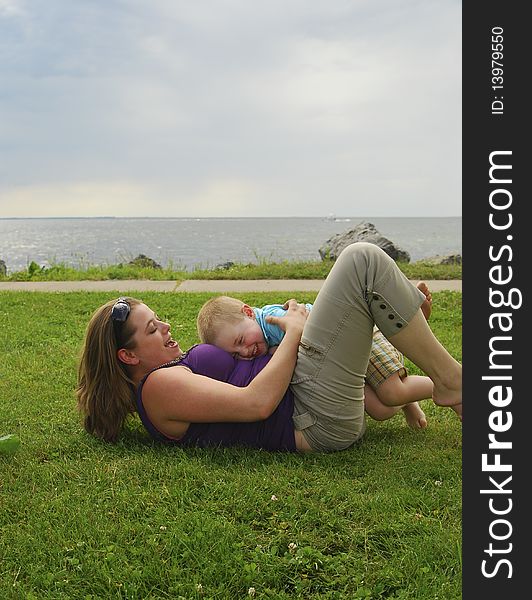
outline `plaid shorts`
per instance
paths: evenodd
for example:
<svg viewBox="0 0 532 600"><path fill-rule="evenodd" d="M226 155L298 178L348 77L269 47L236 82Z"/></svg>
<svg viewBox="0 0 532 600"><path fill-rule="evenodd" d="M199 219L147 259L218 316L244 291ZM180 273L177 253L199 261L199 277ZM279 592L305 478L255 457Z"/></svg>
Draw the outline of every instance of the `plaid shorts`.
<svg viewBox="0 0 532 600"><path fill-rule="evenodd" d="M379 330L374 330L373 339L366 376L366 381L374 390L384 381L395 373L399 373L401 380L407 376L407 372L404 366L404 357L385 337Z"/></svg>

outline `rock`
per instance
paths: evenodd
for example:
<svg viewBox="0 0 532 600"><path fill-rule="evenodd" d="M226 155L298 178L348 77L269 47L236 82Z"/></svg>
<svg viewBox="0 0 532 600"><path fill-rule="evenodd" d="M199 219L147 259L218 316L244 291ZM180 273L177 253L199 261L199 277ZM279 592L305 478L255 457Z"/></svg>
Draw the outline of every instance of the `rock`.
<svg viewBox="0 0 532 600"><path fill-rule="evenodd" d="M162 269L162 267L157 262L143 254L139 254L139 255L128 263L130 265L139 267L143 268L147 268Z"/></svg>
<svg viewBox="0 0 532 600"><path fill-rule="evenodd" d="M371 222L361 222L355 228L336 235L327 240L319 250L322 260L329 259L336 260L343 249L350 244L356 242L367 242L372 243L380 247L392 258L396 261L410 262L410 256L408 252L398 247L391 241L382 235Z"/></svg>
<svg viewBox="0 0 532 600"><path fill-rule="evenodd" d="M0 259L0 276L5 277L7 274L7 267L5 261L4 261Z"/></svg>
<svg viewBox="0 0 532 600"><path fill-rule="evenodd" d="M439 255L431 257L421 259L419 262L427 263L435 265L454 265L452 264L461 265L462 263L462 256L459 254L450 254L448 255Z"/></svg>

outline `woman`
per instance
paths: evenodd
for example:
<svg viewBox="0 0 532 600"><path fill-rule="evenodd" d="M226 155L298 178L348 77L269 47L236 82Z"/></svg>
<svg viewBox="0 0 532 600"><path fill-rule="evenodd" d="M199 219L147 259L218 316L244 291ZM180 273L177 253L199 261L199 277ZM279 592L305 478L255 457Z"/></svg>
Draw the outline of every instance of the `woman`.
<svg viewBox="0 0 532 600"><path fill-rule="evenodd" d="M276 353L248 361L237 360L221 349L201 343L185 354L171 337L169 325L161 321L149 307L134 299L121 298L98 309L89 323L79 371L78 406L85 415L85 426L88 431L108 441L116 441L126 416L136 411L150 434L155 438L184 445L243 445L271 450L328 451L346 449L364 434L364 380L375 324L395 347L426 373L434 383L433 400L437 405L452 407L461 419L461 365L445 350L432 333L419 307L426 297L405 278L393 260L375 244L354 243L341 253L318 294L311 314L293 300L287 303L288 313L282 318L271 319L287 332Z"/></svg>

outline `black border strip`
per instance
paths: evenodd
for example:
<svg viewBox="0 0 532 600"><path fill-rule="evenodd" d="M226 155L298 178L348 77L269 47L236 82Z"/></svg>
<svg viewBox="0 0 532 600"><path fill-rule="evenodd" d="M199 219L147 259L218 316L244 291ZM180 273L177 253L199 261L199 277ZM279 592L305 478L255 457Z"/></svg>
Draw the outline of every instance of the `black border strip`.
<svg viewBox="0 0 532 600"><path fill-rule="evenodd" d="M525 30L524 2L464 2L463 7L463 313L464 413L463 432L463 598L468 599L520 598L529 596L529 553L532 513L528 437L532 442L531 419L532 388L526 380L532 376L532 365L526 364L532 329L527 318L532 270L527 260L531 254L527 241L532 236L527 231L530 195L523 189L532 169L527 159L532 156L527 138L531 120L525 107L527 96L525 89L530 69L526 59L532 55L528 42L531 34ZM496 470L498 461L508 470ZM490 155L495 168L490 172ZM495 441L490 449L490 433ZM501 43L502 57L497 54Z"/></svg>

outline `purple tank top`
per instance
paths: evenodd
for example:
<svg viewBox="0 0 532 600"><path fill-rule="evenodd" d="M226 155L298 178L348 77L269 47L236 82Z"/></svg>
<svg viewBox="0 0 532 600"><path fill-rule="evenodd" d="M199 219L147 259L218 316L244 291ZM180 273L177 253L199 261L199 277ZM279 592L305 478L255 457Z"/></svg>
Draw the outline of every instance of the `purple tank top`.
<svg viewBox="0 0 532 600"><path fill-rule="evenodd" d="M291 390L287 391L276 409L268 419L262 421L241 423L191 423L185 435L179 440L169 438L156 429L149 419L142 403L142 391L145 381L152 371L143 378L138 388L136 400L138 414L145 428L155 439L184 446L208 447L215 446L225 447L236 446L243 446L274 451L296 451L294 428L292 420L294 402ZM251 360L236 360L232 355L217 347L207 344L200 344L191 348L180 360L166 364L156 368L175 368L179 366L186 366L194 373L202 375L240 387L246 386L264 367L270 359L270 354Z"/></svg>

